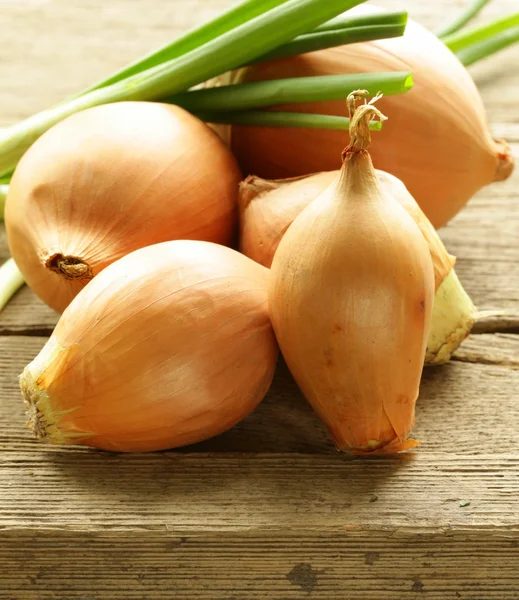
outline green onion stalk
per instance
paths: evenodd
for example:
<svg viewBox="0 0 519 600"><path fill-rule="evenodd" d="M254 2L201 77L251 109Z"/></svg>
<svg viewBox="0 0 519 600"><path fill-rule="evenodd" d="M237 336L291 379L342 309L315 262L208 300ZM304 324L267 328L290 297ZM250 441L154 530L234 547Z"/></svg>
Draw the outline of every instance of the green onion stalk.
<svg viewBox="0 0 519 600"><path fill-rule="evenodd" d="M479 13L491 0L472 0L467 7L462 10L453 20L446 25L442 26L435 31L435 34L441 39L458 31L461 29L475 17L479 14Z"/></svg>
<svg viewBox="0 0 519 600"><path fill-rule="evenodd" d="M464 65L468 66L489 56L519 41L519 12L513 14L484 25L473 28L467 31L462 31L454 33L443 38L444 43L455 53Z"/></svg>
<svg viewBox="0 0 519 600"><path fill-rule="evenodd" d="M307 128L312 129L349 130L350 122L349 118L340 116L276 111L251 110L247 111L225 112L215 112L195 113L197 117L206 122L215 124L238 125L272 127ZM371 131L380 131L383 124L379 121L372 121L368 124Z"/></svg>
<svg viewBox="0 0 519 600"><path fill-rule="evenodd" d="M118 82L176 58L209 42L275 7L287 2L287 0L247 0L198 28L185 34L171 43L164 46L118 71L109 77L86 89L80 95ZM325 22L311 30L312 34L341 30L346 30L350 32L347 41L338 43L353 43L369 32L363 33L363 28L371 32L374 27L386 27L385 31L381 32L381 37L398 35L398 30L402 36L407 20L407 11L395 11L349 17L346 13ZM350 8L366 0L357 0ZM308 33L292 40L298 41ZM266 60L264 56L255 60ZM290 46L291 41L285 45Z"/></svg>
<svg viewBox="0 0 519 600"><path fill-rule="evenodd" d="M0 311L5 307L13 295L21 288L24 283L24 279L15 262L11 257L0 268Z"/></svg>
<svg viewBox="0 0 519 600"><path fill-rule="evenodd" d="M371 15L373 23L369 25L335 27L331 29L317 29L311 33L299 36L292 41L248 63L250 64L293 57L298 55L343 45L375 40L399 37L404 34L407 21L407 13L390 13L391 19L380 19L379 14Z"/></svg>
<svg viewBox="0 0 519 600"><path fill-rule="evenodd" d="M2 219L4 218L5 206L6 199L8 190L8 185L6 184L0 184L0 218Z"/></svg>
<svg viewBox="0 0 519 600"><path fill-rule="evenodd" d="M284 104L337 100L343 99L351 90L360 89L366 90L372 96L378 94L391 95L404 93L411 89L413 82L411 72L369 73L304 77L228 85L191 91L169 97L166 101L182 107L191 112L223 112L254 109Z"/></svg>

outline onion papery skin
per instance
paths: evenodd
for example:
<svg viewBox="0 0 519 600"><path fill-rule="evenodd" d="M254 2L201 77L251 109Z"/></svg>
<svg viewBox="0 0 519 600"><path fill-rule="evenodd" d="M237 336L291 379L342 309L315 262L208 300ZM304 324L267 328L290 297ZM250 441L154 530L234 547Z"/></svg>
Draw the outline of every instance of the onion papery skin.
<svg viewBox="0 0 519 600"><path fill-rule="evenodd" d="M198 442L227 430L251 412L266 394L274 373L278 351L268 312L268 270L232 249L206 242L194 241L172 241L140 249L109 266L79 293L62 315L53 334L41 352L24 371L20 379L30 426L38 438L57 444L81 444L111 451L129 452L161 450Z"/></svg>
<svg viewBox="0 0 519 600"><path fill-rule="evenodd" d="M480 95L469 73L453 53L432 33L413 21L409 21L403 37L347 45L253 66L234 73L233 82L244 82L293 77L369 72L412 71L414 87L405 94L385 97L377 104L382 111L390 116L370 153L375 167L394 175L404 183L436 229L451 220L479 189L492 182L507 178L513 170L513 158L506 142L493 139L489 132L486 114ZM340 154L346 143L344 131L233 126L230 134L230 144L245 174L255 175L268 179L281 179L340 168ZM337 101L287 105L275 109L346 116L346 101ZM376 7L363 4L351 10L353 14L379 11Z"/></svg>
<svg viewBox="0 0 519 600"><path fill-rule="evenodd" d="M250 176L240 184L239 199L240 241L240 251L257 262L267 267L271 266L277 247L290 225L299 214L328 187L338 178L340 171L329 171L306 176L281 180L265 180L258 177ZM449 254L434 228L402 182L395 177L381 170L375 170L381 190L399 202L417 224L428 245L433 263L436 290L455 265L456 258Z"/></svg>
<svg viewBox="0 0 519 600"><path fill-rule="evenodd" d="M278 245L294 219L338 177L339 170L284 180L267 180L250 176L240 184L239 202L240 222L240 250L255 261L270 268ZM455 257L449 254L438 234L402 183L396 177L379 170L375 170L381 190L396 199L413 219L420 229L429 247L435 275L435 294L432 320L425 361L426 366L447 363L453 354L470 333L475 321L476 309L457 277L454 269Z"/></svg>
<svg viewBox="0 0 519 600"><path fill-rule="evenodd" d="M37 140L20 161L12 179L7 200L5 218L11 253L28 284L42 300L61 313L81 289L104 268L121 257L141 247L173 239L203 240L228 245L233 243L235 234L237 186L241 177L236 161L226 146L206 125L179 107L149 102L122 102L97 107L75 114L54 127Z"/></svg>
<svg viewBox="0 0 519 600"><path fill-rule="evenodd" d="M273 325L282 353L291 372L303 393L327 427L338 449L363 453L394 453L417 445L407 437L414 423L414 413L429 331L434 294L434 275L429 249L418 227L399 203L381 190L368 153L348 153L340 177L315 200L294 220L279 245L272 264L269 300Z"/></svg>

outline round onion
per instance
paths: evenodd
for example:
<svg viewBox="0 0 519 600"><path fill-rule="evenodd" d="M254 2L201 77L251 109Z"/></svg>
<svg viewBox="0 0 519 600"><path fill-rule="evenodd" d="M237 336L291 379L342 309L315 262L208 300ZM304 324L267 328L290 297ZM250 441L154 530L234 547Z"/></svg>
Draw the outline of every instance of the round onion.
<svg viewBox="0 0 519 600"><path fill-rule="evenodd" d="M237 73L234 80L243 82L294 77L369 72L412 71L415 86L406 94L386 97L379 102L382 111L392 116L381 132L374 137L371 153L375 167L391 173L402 180L435 227L440 227L453 217L481 187L510 175L514 164L506 142L493 140L488 131L487 120L482 100L468 72L454 54L433 34L415 22L409 21L404 37L348 45L254 66ZM340 154L347 142L344 132L312 129L266 128L233 126L231 138L231 146L245 173L271 179L279 179L340 168ZM284 110L341 115L346 114L346 101L334 101L279 107ZM364 5L354 8L352 14L379 11L376 7Z"/></svg>
<svg viewBox="0 0 519 600"><path fill-rule="evenodd" d="M179 107L156 103L138 102L123 102L96 107L73 115L50 130L34 143L19 163L9 189L5 217L11 253L27 282L43 301L60 313L84 286L106 266L132 251L151 244L174 239L205 240L227 245L231 244L235 233L237 188L241 177L236 161L221 140L203 123Z"/></svg>
<svg viewBox="0 0 519 600"><path fill-rule="evenodd" d="M153 451L198 442L225 431L252 411L265 395L272 381L278 351L269 316L267 294L269 271L236 251L216 244L196 241L171 241L137 250L108 267L77 296L63 314L52 336L38 356L25 370L20 379L31 427L39 438L54 443L77 443L114 451Z"/></svg>

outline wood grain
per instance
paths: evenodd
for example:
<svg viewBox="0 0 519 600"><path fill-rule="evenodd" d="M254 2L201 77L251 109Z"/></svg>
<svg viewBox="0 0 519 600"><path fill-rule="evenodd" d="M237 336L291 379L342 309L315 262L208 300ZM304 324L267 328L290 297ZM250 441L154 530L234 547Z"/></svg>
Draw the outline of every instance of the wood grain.
<svg viewBox="0 0 519 600"><path fill-rule="evenodd" d="M519 169L509 181L483 189L441 234L451 252L458 256L457 272L480 309L497 311L478 322L478 335L468 339L449 365L424 371L414 433L423 446L412 454L380 459L351 458L337 453L318 419L301 396L284 365L280 363L271 392L255 412L230 432L204 443L180 450L147 455L114 455L77 447L59 448L37 444L26 428L16 377L42 347L58 318L25 287L0 316L0 600L271 600L276 599L379 600L510 600L519 599L519 411L516 398L519 385ZM0 0L0 81L0 126L7 126L74 93L231 4L231 0L77 0ZM495 136L508 138L519 161L519 50L516 46L471 68L481 92ZM394 9L409 8L412 17L434 28L466 4L466 0L406 3L401 0L379 0L381 5ZM494 18L517 10L517 0L492 0L479 20ZM0 261L9 256L4 232L0 228Z"/></svg>
<svg viewBox="0 0 519 600"><path fill-rule="evenodd" d="M519 454L456 455L440 452L415 452L384 459L346 456L224 453L217 454L164 452L159 454L122 456L91 451L82 454L21 452L4 453L0 462L0 484L2 488L0 526L9 531L31 528L79 532L118 530L167 531L183 535L195 532L223 532L285 530L332 532L343 531L430 532L437 533L443 530L473 532L485 530L498 536L508 531L518 535L517 504L519 497ZM470 506L461 506L459 501L470 501Z"/></svg>
<svg viewBox="0 0 519 600"><path fill-rule="evenodd" d="M306 598L324 600L424 600L516 600L519 596L518 570L513 566L519 559L518 543L515 534L507 533L496 539L447 531L443 534L407 534L403 532L337 532L330 534L319 531L303 533L286 530L281 532L187 535L138 531L132 537L113 532L83 536L72 542L69 536L55 532L19 532L0 541L0 563L7 567L0 575L0 600L54 600L58 598L70 600L235 600L302 600ZM49 546L65 559L56 563L48 553Z"/></svg>
<svg viewBox="0 0 519 600"><path fill-rule="evenodd" d="M519 369L519 336L510 334L502 334L488 335L473 336L466 341L456 353L454 360L465 362L488 364L494 364L503 367L507 367Z"/></svg>

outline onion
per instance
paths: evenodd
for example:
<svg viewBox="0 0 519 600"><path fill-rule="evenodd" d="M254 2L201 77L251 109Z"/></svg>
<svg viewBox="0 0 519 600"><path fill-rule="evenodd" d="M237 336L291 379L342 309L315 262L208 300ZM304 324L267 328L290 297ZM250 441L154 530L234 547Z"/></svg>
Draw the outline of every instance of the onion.
<svg viewBox="0 0 519 600"><path fill-rule="evenodd" d="M382 192L368 152L369 140L368 120L376 108L365 104L356 111L351 124L351 144L345 152L340 176L294 220L279 245L272 264L269 297L273 326L283 355L291 372L303 393L324 422L338 448L364 453L392 453L415 446L416 442L407 438L414 421L414 408L418 394L431 318L434 293L434 274L429 249L418 226L391 194Z"/></svg>
<svg viewBox="0 0 519 600"><path fill-rule="evenodd" d="M409 70L413 73L414 86L407 94L384 97L380 107L392 116L371 155L375 166L396 176L404 183L436 229L449 221L481 187L509 176L513 168L513 160L508 145L490 136L483 104L475 85L467 71L457 58L435 35L411 20L403 37L348 45L253 66L235 74L232 80L242 82L293 77L367 72ZM339 157L344 145L344 134L340 131L232 126L231 146L245 172L271 179L284 178L337 169L340 165ZM346 107L343 101L282 106L281 110L338 115L344 114ZM378 8L364 5L354 8L351 14L375 12Z"/></svg>
<svg viewBox="0 0 519 600"><path fill-rule="evenodd" d="M200 121L179 107L155 103L125 102L96 107L73 115L50 130L34 143L19 163L9 188L5 217L9 244L12 255L27 282L42 300L60 313L92 278L112 262L137 249L151 244L174 239L205 240L227 245L232 243L235 231L237 186L241 177L234 158L218 137Z"/></svg>
<svg viewBox="0 0 519 600"><path fill-rule="evenodd" d="M113 451L152 451L194 443L225 431L252 411L265 395L271 383L277 358L277 346L268 314L267 287L269 271L232 249L206 242L190 241L172 241L137 250L108 267L77 296L63 314L52 336L38 356L24 371L20 379L31 427L38 437L51 443L77 443Z"/></svg>
<svg viewBox="0 0 519 600"><path fill-rule="evenodd" d="M264 180L258 177L250 176L240 184L239 202L240 222L240 250L249 257L267 267L271 266L277 248L286 231L297 216L330 185L338 178L339 170L284 180ZM449 361L452 355L469 334L475 322L476 310L454 271L455 258L448 253L438 234L400 180L378 169L376 173L381 190L394 198L408 212L420 229L429 247L435 275L435 294L432 320L425 361L429 365L441 364Z"/></svg>

